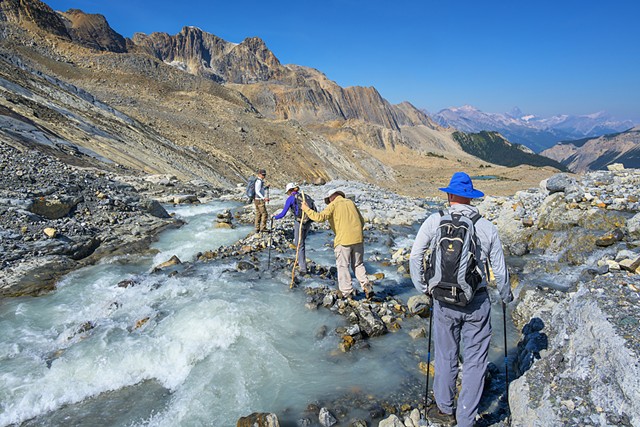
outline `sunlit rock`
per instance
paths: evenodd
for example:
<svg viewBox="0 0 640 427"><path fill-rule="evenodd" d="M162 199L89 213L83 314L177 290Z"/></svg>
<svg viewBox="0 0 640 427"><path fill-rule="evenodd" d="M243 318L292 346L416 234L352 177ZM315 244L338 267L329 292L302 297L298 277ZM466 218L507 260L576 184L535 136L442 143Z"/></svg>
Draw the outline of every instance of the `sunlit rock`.
<svg viewBox="0 0 640 427"><path fill-rule="evenodd" d="M245 417L241 417L237 422L236 427L279 427L279 423L278 419L276 415L272 413L253 413Z"/></svg>
<svg viewBox="0 0 640 427"><path fill-rule="evenodd" d="M43 231L45 235L49 238L54 238L58 235L58 231L54 228L48 227L43 230Z"/></svg>
<svg viewBox="0 0 640 427"><path fill-rule="evenodd" d="M432 302L429 296L422 294L411 296L407 302L408 310L411 315L416 315L425 318L429 316Z"/></svg>
<svg viewBox="0 0 640 427"><path fill-rule="evenodd" d="M327 408L324 407L320 409L318 417L319 419L320 424L324 427L330 427L338 423L337 419L335 417Z"/></svg>
<svg viewBox="0 0 640 427"><path fill-rule="evenodd" d="M79 203L79 199L69 198L68 197L63 199L49 199L39 198L35 199L30 207L31 212L46 218L49 219L58 219L67 216L74 207Z"/></svg>
<svg viewBox="0 0 640 427"><path fill-rule="evenodd" d="M168 267L174 266L182 264L181 260L175 255L173 255L170 259L154 267L153 271L158 271Z"/></svg>
<svg viewBox="0 0 640 427"><path fill-rule="evenodd" d="M405 427L405 425L400 419L397 415L393 414L388 417L384 419L379 422L378 427Z"/></svg>

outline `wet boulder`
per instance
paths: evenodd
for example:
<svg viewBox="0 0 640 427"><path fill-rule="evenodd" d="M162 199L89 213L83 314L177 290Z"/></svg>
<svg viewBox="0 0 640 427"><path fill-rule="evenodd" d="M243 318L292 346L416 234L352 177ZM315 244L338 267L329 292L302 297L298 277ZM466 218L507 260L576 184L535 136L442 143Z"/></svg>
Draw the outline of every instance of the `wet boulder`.
<svg viewBox="0 0 640 427"><path fill-rule="evenodd" d="M246 261L239 261L236 266L237 270L242 272L244 271L257 270L257 268L253 263Z"/></svg>
<svg viewBox="0 0 640 427"><path fill-rule="evenodd" d="M170 259L162 263L157 265L153 270L155 272L162 270L166 268L182 264L181 260L175 255L173 255Z"/></svg>
<svg viewBox="0 0 640 427"><path fill-rule="evenodd" d="M272 413L253 413L245 417L241 417L237 422L236 427L279 427L279 423L278 419L276 415Z"/></svg>
<svg viewBox="0 0 640 427"><path fill-rule="evenodd" d="M101 244L101 240L97 237L91 237L87 238L79 237L71 244L69 250L68 254L72 260L80 260L92 255L95 251Z"/></svg>
<svg viewBox="0 0 640 427"><path fill-rule="evenodd" d="M324 407L322 408L321 408L318 416L320 424L324 427L330 427L334 425L338 422L334 415L326 408Z"/></svg>
<svg viewBox="0 0 640 427"><path fill-rule="evenodd" d="M374 312L373 312L368 304L358 304L355 309L355 313L357 316L361 332L367 337L381 336L387 333L387 327L380 317Z"/></svg>

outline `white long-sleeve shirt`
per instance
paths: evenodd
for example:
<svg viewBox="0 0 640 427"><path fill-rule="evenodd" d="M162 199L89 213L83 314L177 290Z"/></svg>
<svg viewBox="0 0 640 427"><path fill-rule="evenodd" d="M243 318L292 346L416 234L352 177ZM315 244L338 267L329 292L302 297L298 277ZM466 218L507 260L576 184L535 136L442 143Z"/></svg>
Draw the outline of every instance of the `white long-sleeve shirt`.
<svg viewBox="0 0 640 427"><path fill-rule="evenodd" d="M261 200L266 198L265 194L263 193L264 187L264 183L262 179L261 178L257 178L255 182L255 199L259 199Z"/></svg>

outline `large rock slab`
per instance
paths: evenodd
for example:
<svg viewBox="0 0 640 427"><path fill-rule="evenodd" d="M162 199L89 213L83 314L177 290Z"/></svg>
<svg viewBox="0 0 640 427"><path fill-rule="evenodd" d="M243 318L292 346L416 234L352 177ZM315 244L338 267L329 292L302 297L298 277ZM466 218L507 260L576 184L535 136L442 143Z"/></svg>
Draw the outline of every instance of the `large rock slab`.
<svg viewBox="0 0 640 427"><path fill-rule="evenodd" d="M640 322L640 297L635 289L640 288L640 277L630 276L621 281L620 276L608 275L599 277L579 288L577 292L560 297L559 302L545 304L544 309L534 308L527 314L538 319L537 325L524 332L531 338L536 334L546 340L546 349L536 344L535 340L527 340L526 348L534 354L531 367L510 385L509 396L512 425L546 426L555 425L611 425L640 426L640 338L637 333ZM529 298L529 302L538 307L538 298Z"/></svg>

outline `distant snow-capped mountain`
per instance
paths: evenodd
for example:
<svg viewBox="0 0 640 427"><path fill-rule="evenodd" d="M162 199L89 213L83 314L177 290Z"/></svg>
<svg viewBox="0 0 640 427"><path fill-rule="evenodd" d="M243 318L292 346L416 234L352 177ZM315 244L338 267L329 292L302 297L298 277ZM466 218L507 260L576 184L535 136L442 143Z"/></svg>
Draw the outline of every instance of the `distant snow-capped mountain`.
<svg viewBox="0 0 640 427"><path fill-rule="evenodd" d="M481 111L471 105L465 105L461 107L453 107L442 110L431 116L437 123L443 126L449 126L465 132L497 131L506 137L509 141L527 146L537 153L554 145L560 141L592 137L625 131L633 127L634 123L630 121L619 121L605 112L598 112L593 114L576 116L568 115L560 115L544 118L524 113L517 107L507 113L489 113Z"/></svg>

